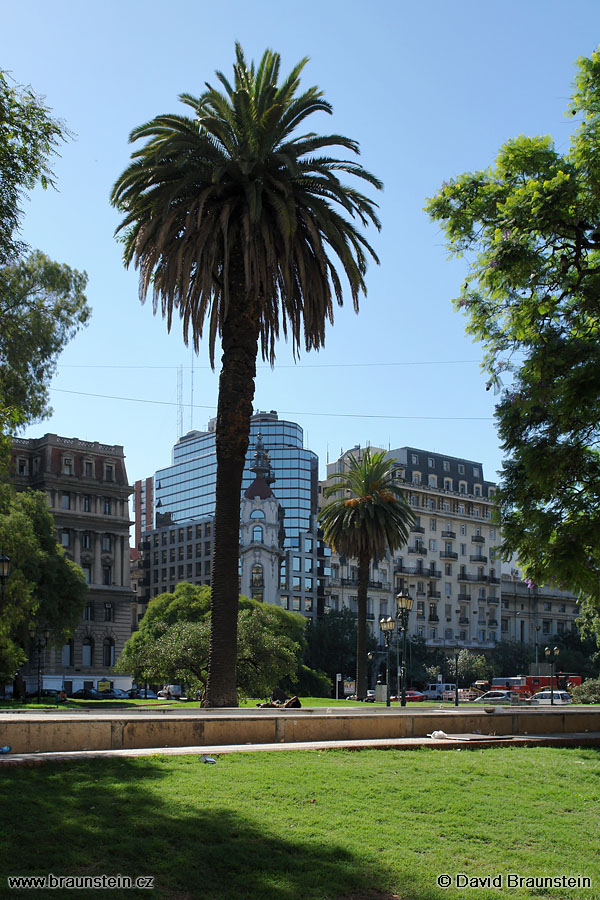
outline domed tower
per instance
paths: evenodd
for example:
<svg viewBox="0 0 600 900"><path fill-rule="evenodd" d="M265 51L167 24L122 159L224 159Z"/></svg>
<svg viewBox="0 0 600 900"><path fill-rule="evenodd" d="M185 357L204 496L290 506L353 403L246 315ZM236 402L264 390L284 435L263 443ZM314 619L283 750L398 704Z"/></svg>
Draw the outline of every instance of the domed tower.
<svg viewBox="0 0 600 900"><path fill-rule="evenodd" d="M273 492L271 486L275 480L271 467L269 455L259 434L257 438L253 464L250 468L255 475L254 480L245 492L241 503L240 540L241 594L266 602L279 604L279 572L280 562L284 555L282 548L283 542L282 514L283 510Z"/></svg>

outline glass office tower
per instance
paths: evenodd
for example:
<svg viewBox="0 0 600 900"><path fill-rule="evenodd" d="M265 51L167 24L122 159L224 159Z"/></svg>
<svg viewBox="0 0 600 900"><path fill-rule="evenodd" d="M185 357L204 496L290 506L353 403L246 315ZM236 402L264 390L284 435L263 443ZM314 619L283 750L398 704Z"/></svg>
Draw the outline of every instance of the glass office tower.
<svg viewBox="0 0 600 900"><path fill-rule="evenodd" d="M303 448L303 429L296 423L278 419L276 411L255 413L251 420L250 441L242 483L242 494L256 477L250 472L257 435L261 433L264 447L269 453L272 467L276 480L272 489L285 511L284 525L286 534L285 547L296 547L301 533L311 531L311 516L317 513L318 461L316 454ZM206 432L192 431L181 437L173 449L172 465L155 473L155 510L157 514L169 514L173 523L214 515L216 482L216 456L214 419Z"/></svg>

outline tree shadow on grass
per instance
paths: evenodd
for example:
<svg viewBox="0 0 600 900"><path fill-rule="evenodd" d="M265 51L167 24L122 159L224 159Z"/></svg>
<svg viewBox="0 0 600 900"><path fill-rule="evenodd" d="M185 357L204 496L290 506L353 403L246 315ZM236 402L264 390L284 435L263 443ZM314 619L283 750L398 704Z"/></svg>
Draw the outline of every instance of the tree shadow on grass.
<svg viewBox="0 0 600 900"><path fill-rule="evenodd" d="M313 839L282 838L262 817L258 802L254 822L224 805L204 808L200 797L194 795L189 777L182 779L180 788L169 769L156 758L97 760L83 764L50 764L34 769L19 769L3 773L0 794L6 822L5 839L0 845L0 896L37 898L71 896L71 890L7 890L6 876L44 874L75 876L121 875L154 877L154 890L126 889L75 891L80 897L104 896L126 900L141 896L173 900L309 900L343 898L358 900L393 900L396 896L385 891L391 876L374 858L372 864L337 843L334 834L326 844L322 839L323 828ZM198 772L197 793L206 792L206 782ZM418 900L428 900L421 892ZM205 769L196 758L198 769Z"/></svg>

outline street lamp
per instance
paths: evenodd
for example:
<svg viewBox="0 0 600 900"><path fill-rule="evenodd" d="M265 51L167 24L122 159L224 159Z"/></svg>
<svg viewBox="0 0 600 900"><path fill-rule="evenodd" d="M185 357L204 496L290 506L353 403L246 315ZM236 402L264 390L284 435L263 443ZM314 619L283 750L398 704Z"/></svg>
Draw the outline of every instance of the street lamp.
<svg viewBox="0 0 600 900"><path fill-rule="evenodd" d="M551 665L551 705L554 705L554 680L555 662L560 652L558 647L551 648L547 646L545 648L545 654L547 659Z"/></svg>
<svg viewBox="0 0 600 900"><path fill-rule="evenodd" d="M396 596L398 631L402 631L402 667L397 669L401 677L401 706L406 706L406 690L407 670L406 661L407 657L406 650L406 645L409 616L413 606L413 598L407 590L402 589ZM398 634L397 647L397 651L399 644L399 636Z"/></svg>
<svg viewBox="0 0 600 900"><path fill-rule="evenodd" d="M460 652L457 648L455 651L455 694L454 703L455 707L459 707L459 692L458 687L459 665L459 652Z"/></svg>
<svg viewBox="0 0 600 900"><path fill-rule="evenodd" d="M380 628L384 635L386 651L386 706L390 707L390 646L391 636L395 629L396 624L394 619L388 616L380 618Z"/></svg>
<svg viewBox="0 0 600 900"><path fill-rule="evenodd" d="M29 626L29 633L32 644L32 648L37 651L37 660L38 664L37 679L37 702L41 704L42 676L42 652L47 646L50 634L48 628L38 628L32 622Z"/></svg>
<svg viewBox="0 0 600 900"><path fill-rule="evenodd" d="M536 671L536 675L540 676L539 675L539 659L538 636L541 629L541 625L535 625L535 653Z"/></svg>
<svg viewBox="0 0 600 900"><path fill-rule="evenodd" d="M10 566L11 560L2 549L2 554L0 554L0 576L1 594L2 604L4 604L5 596L5 585L10 573Z"/></svg>

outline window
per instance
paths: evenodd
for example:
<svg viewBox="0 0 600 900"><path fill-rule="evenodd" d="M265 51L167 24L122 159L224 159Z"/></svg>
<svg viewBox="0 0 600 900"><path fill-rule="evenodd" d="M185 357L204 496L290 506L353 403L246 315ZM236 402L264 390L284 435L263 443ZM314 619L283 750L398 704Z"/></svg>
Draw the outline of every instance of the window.
<svg viewBox="0 0 600 900"><path fill-rule="evenodd" d="M90 512L91 510L91 499L89 495L83 495L82 498L82 511L85 512Z"/></svg>
<svg viewBox="0 0 600 900"><path fill-rule="evenodd" d="M430 518L429 521L429 526L431 531L436 531L437 525L437 520L434 518Z"/></svg>
<svg viewBox="0 0 600 900"><path fill-rule="evenodd" d="M172 547L169 550L169 562L175 562L175 549L176 548Z"/></svg>
<svg viewBox="0 0 600 900"><path fill-rule="evenodd" d="M114 466L111 464L105 464L104 469L104 479L110 482L114 481Z"/></svg>
<svg viewBox="0 0 600 900"><path fill-rule="evenodd" d="M82 649L82 665L85 667L89 667L93 665L93 657L94 643L92 637L88 637L84 639Z"/></svg>
<svg viewBox="0 0 600 900"><path fill-rule="evenodd" d="M466 556L466 544L462 543L460 545L460 555L462 556Z"/></svg>
<svg viewBox="0 0 600 900"><path fill-rule="evenodd" d="M211 535L211 525L210 523L206 523L205 526L205 536L207 537Z"/></svg>
<svg viewBox="0 0 600 900"><path fill-rule="evenodd" d="M480 477L480 471L479 467L475 467L474 465L473 470L473 477L478 478Z"/></svg>
<svg viewBox="0 0 600 900"><path fill-rule="evenodd" d="M417 454L412 454L411 459L412 459L412 463L418 465L419 461L419 458Z"/></svg>
<svg viewBox="0 0 600 900"><path fill-rule="evenodd" d="M431 487L437 487L437 476L433 474L429 474L428 479L428 485Z"/></svg>
<svg viewBox="0 0 600 900"><path fill-rule="evenodd" d="M464 523L460 525L460 531L461 535L465 536L466 534L466 523L465 525Z"/></svg>
<svg viewBox="0 0 600 900"><path fill-rule="evenodd" d="M412 483L415 484L420 484L421 482L421 473L419 472L413 472L412 475Z"/></svg>
<svg viewBox="0 0 600 900"><path fill-rule="evenodd" d="M112 566L103 566L103 585L108 586L112 584Z"/></svg>
<svg viewBox="0 0 600 900"><path fill-rule="evenodd" d="M434 626L429 629L429 634L430 640L436 640L437 638L437 630Z"/></svg>
<svg viewBox="0 0 600 900"><path fill-rule="evenodd" d="M84 575L86 584L90 585L91 581L91 566L89 565L83 565L82 568Z"/></svg>
<svg viewBox="0 0 600 900"><path fill-rule="evenodd" d="M161 544L162 546L166 546L167 542L167 533L165 532L164 531L161 535Z"/></svg>
<svg viewBox="0 0 600 900"><path fill-rule="evenodd" d="M87 459L84 463L84 473L85 477L93 477L94 472L93 469L93 462Z"/></svg>
<svg viewBox="0 0 600 900"><path fill-rule="evenodd" d="M184 559L184 546L180 546L176 549L178 549L178 561L183 561Z"/></svg>
<svg viewBox="0 0 600 900"><path fill-rule="evenodd" d="M60 505L61 509L68 510L71 508L70 503L70 493L61 493Z"/></svg>
<svg viewBox="0 0 600 900"><path fill-rule="evenodd" d="M312 612L313 605L313 601L312 599L307 597L305 600L304 604L305 608L305 612Z"/></svg>
<svg viewBox="0 0 600 900"><path fill-rule="evenodd" d="M103 535L102 538L102 544L101 544L103 552L110 552L112 543L110 535Z"/></svg>
<svg viewBox="0 0 600 900"><path fill-rule="evenodd" d="M434 468L435 466L435 462L434 458L429 457L428 460L428 465L430 468Z"/></svg>
<svg viewBox="0 0 600 900"><path fill-rule="evenodd" d="M292 597L292 610L296 611L300 611L301 607L301 598L297 596Z"/></svg>
<svg viewBox="0 0 600 900"><path fill-rule="evenodd" d="M464 515L465 513L465 508L464 504L458 504L458 511L459 515Z"/></svg>
<svg viewBox="0 0 600 900"><path fill-rule="evenodd" d="M465 473L465 469L464 464L460 464L459 462L458 467L458 472L459 474L463 474Z"/></svg>
<svg viewBox="0 0 600 900"><path fill-rule="evenodd" d="M260 564L253 564L251 572L251 579L252 587L262 587L263 583L263 566Z"/></svg>
<svg viewBox="0 0 600 900"><path fill-rule="evenodd" d="M112 603L104 603L104 621L111 622L109 621L114 621L114 608Z"/></svg>
<svg viewBox="0 0 600 900"><path fill-rule="evenodd" d="M446 460L444 460L443 463L443 468L444 472L449 472L450 470L450 462Z"/></svg>
<svg viewBox="0 0 600 900"><path fill-rule="evenodd" d="M446 628L445 631L445 639L448 640L452 640L453 638L453 630L450 628Z"/></svg>
<svg viewBox="0 0 600 900"><path fill-rule="evenodd" d="M450 491L453 489L453 484L452 479L448 478L444 478L444 489Z"/></svg>
<svg viewBox="0 0 600 900"><path fill-rule="evenodd" d="M70 536L68 530L63 530L60 534L60 540L61 546L65 547L69 547L70 541Z"/></svg>
<svg viewBox="0 0 600 900"><path fill-rule="evenodd" d="M552 605L551 603L546 601L546 602L543 603L543 607L544 611L551 611L552 609Z"/></svg>
<svg viewBox="0 0 600 900"><path fill-rule="evenodd" d="M63 646L61 654L61 664L64 666L73 666L74 664L73 655L74 657L74 644L72 639L65 644Z"/></svg>
<svg viewBox="0 0 600 900"><path fill-rule="evenodd" d="M481 488L479 485L475 485L474 488L474 493L476 497L480 497L481 495Z"/></svg>
<svg viewBox="0 0 600 900"><path fill-rule="evenodd" d="M424 601L417 601L417 618L421 619L425 617L425 606Z"/></svg>
<svg viewBox="0 0 600 900"><path fill-rule="evenodd" d="M211 564L210 560L205 560L204 563L204 574L205 576L210 575L211 571Z"/></svg>
<svg viewBox="0 0 600 900"><path fill-rule="evenodd" d="M115 661L115 649L114 640L109 637L105 637L103 643L103 665L107 667L113 666Z"/></svg>
<svg viewBox="0 0 600 900"><path fill-rule="evenodd" d="M106 515L111 515L111 499L109 498L104 498L103 503L103 513Z"/></svg>
<svg viewBox="0 0 600 900"><path fill-rule="evenodd" d="M496 538L496 529L494 528L490 528L489 534L490 538L490 540L495 540Z"/></svg>
<svg viewBox="0 0 600 900"><path fill-rule="evenodd" d="M542 625L542 633L546 635L552 634L551 633L551 621L549 620L543 620Z"/></svg>
<svg viewBox="0 0 600 900"><path fill-rule="evenodd" d="M252 542L257 543L263 543L263 528L260 526L254 526L252 533Z"/></svg>
<svg viewBox="0 0 600 900"><path fill-rule="evenodd" d="M417 593L420 594L424 594L425 590L424 589L424 582L422 581L418 581L417 584Z"/></svg>
<svg viewBox="0 0 600 900"><path fill-rule="evenodd" d="M429 547L430 551L436 551L437 549L437 540L435 539L430 539L429 542Z"/></svg>
<svg viewBox="0 0 600 900"><path fill-rule="evenodd" d="M28 463L27 459L19 458L18 460L17 467L18 475L24 476L28 475Z"/></svg>
<svg viewBox="0 0 600 900"><path fill-rule="evenodd" d="M289 597L287 596L282 595L280 599L281 604L282 608L287 609L289 609Z"/></svg>
<svg viewBox="0 0 600 900"><path fill-rule="evenodd" d="M206 556L210 556L211 552L211 542L209 541L205 541L204 544L204 555Z"/></svg>
<svg viewBox="0 0 600 900"><path fill-rule="evenodd" d="M445 596L450 597L452 593L452 584L450 583L445 583Z"/></svg>
<svg viewBox="0 0 600 900"><path fill-rule="evenodd" d="M459 493L462 494L466 494L467 492L467 486L466 482L461 481L460 483L459 481Z"/></svg>
<svg viewBox="0 0 600 900"><path fill-rule="evenodd" d="M83 614L83 619L86 621L94 621L94 607L92 603L88 603L84 609Z"/></svg>
<svg viewBox="0 0 600 900"><path fill-rule="evenodd" d="M265 514L263 510L257 509L252 512L250 516L251 519L263 519L265 518Z"/></svg>
<svg viewBox="0 0 600 900"><path fill-rule="evenodd" d="M192 526L188 526L186 530L186 537L187 541L189 541L193 540L193 528Z"/></svg>
<svg viewBox="0 0 600 900"><path fill-rule="evenodd" d="M193 546L190 544L188 544L186 550L186 557L187 559L191 559L193 555Z"/></svg>
<svg viewBox="0 0 600 900"><path fill-rule="evenodd" d="M176 541L176 534L175 530L171 530L169 533L169 543L173 545Z"/></svg>
<svg viewBox="0 0 600 900"><path fill-rule="evenodd" d="M69 476L73 475L73 458L63 458L63 469L62 467L63 474Z"/></svg>
<svg viewBox="0 0 600 900"><path fill-rule="evenodd" d="M507 618L501 618L501 632L504 633L508 633L509 629L509 622Z"/></svg>
<svg viewBox="0 0 600 900"><path fill-rule="evenodd" d="M445 567L445 575L448 576L452 576L452 564L446 562Z"/></svg>

